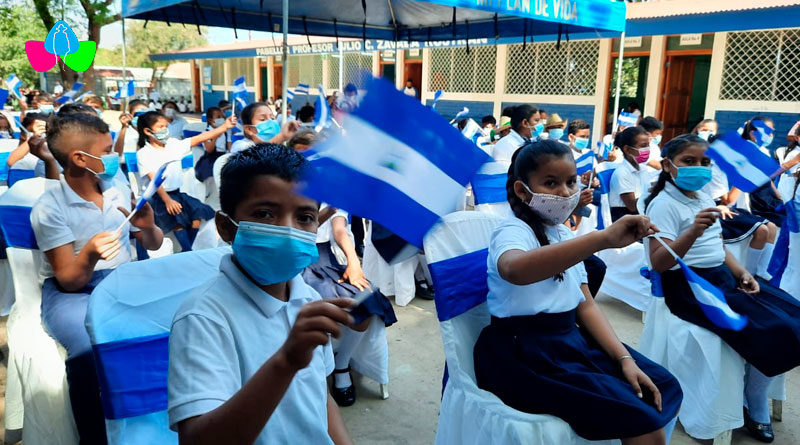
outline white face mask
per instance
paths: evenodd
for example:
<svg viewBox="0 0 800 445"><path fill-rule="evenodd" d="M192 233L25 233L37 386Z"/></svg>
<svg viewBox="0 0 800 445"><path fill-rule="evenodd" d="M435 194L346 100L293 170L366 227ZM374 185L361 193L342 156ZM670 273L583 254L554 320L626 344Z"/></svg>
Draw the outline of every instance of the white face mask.
<svg viewBox="0 0 800 445"><path fill-rule="evenodd" d="M527 185L523 183L524 188L533 196L528 203L529 207L549 224L554 225L562 224L567 220L579 203L580 195L580 190L569 196L565 197L558 195L533 193Z"/></svg>

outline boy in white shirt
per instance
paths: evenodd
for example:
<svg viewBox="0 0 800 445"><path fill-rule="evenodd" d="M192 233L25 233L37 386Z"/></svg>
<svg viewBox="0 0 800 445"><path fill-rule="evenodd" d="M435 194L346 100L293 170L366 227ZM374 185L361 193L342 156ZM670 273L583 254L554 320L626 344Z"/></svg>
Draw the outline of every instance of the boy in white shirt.
<svg viewBox="0 0 800 445"><path fill-rule="evenodd" d="M318 226L319 203L294 192L307 163L301 155L285 147L272 144L260 144L232 156L223 168L220 193L221 210L216 217L217 230L224 241L232 243L233 253L221 259L220 271L185 300L175 315L171 329L168 390L170 427L178 431L182 443L204 444L237 443L276 444L280 443L347 444L350 440L337 407L327 391L326 377L334 367L329 335L339 336L341 324L351 326L354 319L343 309L353 304L351 299L320 300L319 294L307 285L299 274L304 268L317 260L316 233Z"/></svg>

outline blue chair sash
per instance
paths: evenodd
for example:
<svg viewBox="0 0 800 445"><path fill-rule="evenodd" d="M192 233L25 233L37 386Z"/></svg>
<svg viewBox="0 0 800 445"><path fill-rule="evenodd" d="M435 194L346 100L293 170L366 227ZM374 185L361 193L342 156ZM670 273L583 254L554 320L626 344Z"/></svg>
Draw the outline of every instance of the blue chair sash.
<svg viewBox="0 0 800 445"><path fill-rule="evenodd" d="M486 301L488 293L487 274L487 266L488 248L445 260L435 262L428 265L436 288L435 299L437 314L439 321L446 321L461 314Z"/></svg>
<svg viewBox="0 0 800 445"><path fill-rule="evenodd" d="M0 225L7 246L12 247L30 249L38 249L35 236L30 221L31 207L21 206L5 205L0 207Z"/></svg>
<svg viewBox="0 0 800 445"><path fill-rule="evenodd" d="M12 168L8 170L7 182L9 187L13 186L13 184L21 180L33 178L35 175L35 171L30 169L20 169Z"/></svg>
<svg viewBox="0 0 800 445"><path fill-rule="evenodd" d="M193 167L194 165L194 157L193 153L190 153L181 159L181 168L184 169L188 169Z"/></svg>
<svg viewBox="0 0 800 445"><path fill-rule="evenodd" d="M135 152L127 152L123 153L126 164L129 172L138 173L139 169L138 168L138 163L137 158Z"/></svg>

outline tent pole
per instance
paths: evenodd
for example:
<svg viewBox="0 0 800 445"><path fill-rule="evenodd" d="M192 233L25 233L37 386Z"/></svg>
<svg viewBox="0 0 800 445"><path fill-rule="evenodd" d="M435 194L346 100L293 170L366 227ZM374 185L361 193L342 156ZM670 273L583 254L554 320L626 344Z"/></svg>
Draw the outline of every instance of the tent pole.
<svg viewBox="0 0 800 445"><path fill-rule="evenodd" d="M289 105L289 101L287 96L288 90L288 9L289 0L283 0L282 9L282 24L283 38L282 47L283 45L282 54L283 61L282 72L282 111L281 109L283 123L287 123L287 110Z"/></svg>
<svg viewBox="0 0 800 445"><path fill-rule="evenodd" d="M339 47L339 59L338 64L339 62L338 79L338 86L339 94L343 94L343 51L341 47Z"/></svg>
<svg viewBox="0 0 800 445"><path fill-rule="evenodd" d="M625 35L624 30L621 34L620 39L619 51L617 69L616 92L615 96L613 121L612 128L612 134L616 133L618 126L618 119L620 96L621 81L622 69L622 64L624 55Z"/></svg>
<svg viewBox="0 0 800 445"><path fill-rule="evenodd" d="M123 81L122 83L122 87L126 88L126 94L127 92L127 81L126 70L127 72L126 64L126 33L125 20L126 19L122 18L122 77ZM123 98L121 93L120 96L122 99L120 111L124 114L127 107L128 98ZM122 91L119 88L118 91Z"/></svg>

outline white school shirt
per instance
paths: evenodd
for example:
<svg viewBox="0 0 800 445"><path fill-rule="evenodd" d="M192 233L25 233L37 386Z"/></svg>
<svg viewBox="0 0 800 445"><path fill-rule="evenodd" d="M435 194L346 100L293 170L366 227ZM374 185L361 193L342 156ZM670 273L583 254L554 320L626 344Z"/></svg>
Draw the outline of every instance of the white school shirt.
<svg viewBox="0 0 800 445"><path fill-rule="evenodd" d="M170 138L182 139L184 138L183 133L184 128L187 122L182 116L176 115L173 120L173 121L168 124L168 129Z"/></svg>
<svg viewBox="0 0 800 445"><path fill-rule="evenodd" d="M245 138L238 140L234 142L231 147L231 153L237 153L248 149L255 146L255 142L245 137Z"/></svg>
<svg viewBox="0 0 800 445"><path fill-rule="evenodd" d="M231 140L231 132L229 129L215 140L215 151L224 153L228 151L227 142ZM216 129L210 125L207 125L206 131L211 131Z"/></svg>
<svg viewBox="0 0 800 445"><path fill-rule="evenodd" d="M180 421L212 411L231 398L284 344L302 306L321 298L317 292L305 283L300 275L291 280L289 302L283 302L264 292L240 271L228 254L221 259L219 274L198 288L184 300L173 318L169 344L168 409L170 427L175 431ZM254 443L258 445L277 444L333 444L328 434L327 407L328 392L326 378L334 369L332 346L329 341L326 345L315 348L311 363L295 375L288 389Z"/></svg>
<svg viewBox="0 0 800 445"><path fill-rule="evenodd" d="M666 183L664 190L655 197L646 209L646 213L654 224L660 229L660 236L666 239L675 240L693 225L696 215L704 209L716 206L713 199L702 191L697 192L698 198L692 199L683 194L677 187L670 183ZM684 262L693 267L707 268L719 266L724 262L725 252L723 247L722 228L719 219L712 226L707 229L694 243L690 249L683 257ZM680 266L676 265L672 269L676 269ZM658 242L653 240L648 242Z"/></svg>
<svg viewBox="0 0 800 445"><path fill-rule="evenodd" d="M540 313L557 313L569 311L586 299L580 287L582 283L588 283L586 271L582 262L576 264L565 271L563 280L559 281L551 277L535 283L519 286L504 280L499 274L497 264L503 253L510 250L528 251L540 247L532 229L520 219L514 217L505 220L496 228L491 237L487 261L488 271L488 289L487 303L490 314L499 317L505 317L525 315L534 315ZM547 225L545 231L551 244L574 238L574 234L563 224L553 226Z"/></svg>
<svg viewBox="0 0 800 445"><path fill-rule="evenodd" d="M494 145L493 152L494 161L501 161L510 163L513 155L519 148L525 144L525 139L512 129L506 136L502 138Z"/></svg>
<svg viewBox="0 0 800 445"><path fill-rule="evenodd" d="M712 160L710 165L712 173L712 180L702 188L701 191L708 195L713 199L716 200L730 191L730 187L727 179L727 175L721 170L714 160Z"/></svg>
<svg viewBox="0 0 800 445"><path fill-rule="evenodd" d="M642 192L642 179L641 181L642 170L638 170L625 159L616 168L610 179L609 190L609 203L610 207L626 207L620 195L626 193L634 193L635 198L638 200Z"/></svg>
<svg viewBox="0 0 800 445"><path fill-rule="evenodd" d="M162 185L165 191L169 192L180 189L183 182L183 172L181 166L181 162L182 158L191 153L191 143L190 139L186 139L180 140L171 138L166 141L164 148L157 148L153 146L148 142L137 152L137 163L140 177L143 183L141 187L146 188L150 181L148 174L156 172L164 163L171 162L166 171L166 178Z"/></svg>
<svg viewBox="0 0 800 445"><path fill-rule="evenodd" d="M30 219L39 249L43 252L71 243L76 256L92 237L101 232L116 230L127 217L117 208L131 209L131 192L129 187L118 177L111 181L100 181L103 192L103 210L99 209L93 202L86 201L77 194L61 176L58 182L52 180L53 186L48 187L33 206ZM118 255L110 261L101 260L96 263L94 270L113 269L120 265L131 261L131 252L128 232L135 232L139 230L126 222L121 231L121 247ZM41 262L40 278L45 279L53 276L53 269L47 260Z"/></svg>

